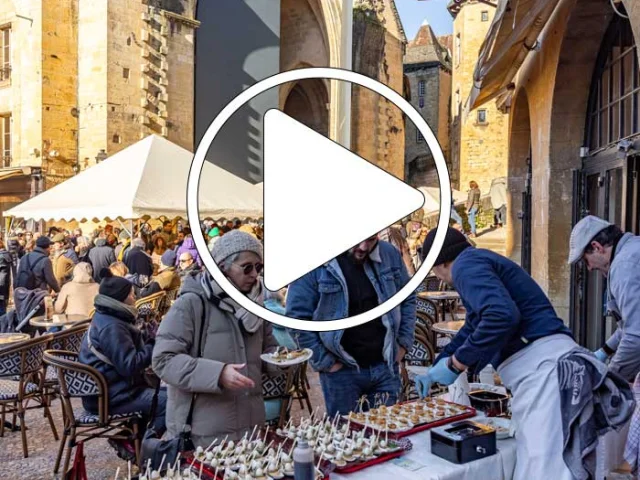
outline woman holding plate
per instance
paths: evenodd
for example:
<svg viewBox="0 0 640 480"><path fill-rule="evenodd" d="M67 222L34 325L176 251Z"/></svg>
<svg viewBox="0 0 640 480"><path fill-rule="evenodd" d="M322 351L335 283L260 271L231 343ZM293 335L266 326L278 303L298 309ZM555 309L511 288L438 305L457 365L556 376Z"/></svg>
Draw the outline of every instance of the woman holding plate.
<svg viewBox="0 0 640 480"><path fill-rule="evenodd" d="M193 400L194 404L191 425L191 438L196 446L207 447L215 438L237 440L257 425L264 425L265 417L261 380L263 368L273 369L273 373L280 372L276 367L263 364L260 355L274 351L277 346L270 324L248 312L227 295L207 271L185 279L181 294L160 325L153 354L153 367L158 376L168 384L167 433L174 437L184 430ZM214 260L233 285L256 303L263 304L263 286L258 277L262 269L262 246L257 239L242 231L231 231L216 242L211 252Z"/></svg>

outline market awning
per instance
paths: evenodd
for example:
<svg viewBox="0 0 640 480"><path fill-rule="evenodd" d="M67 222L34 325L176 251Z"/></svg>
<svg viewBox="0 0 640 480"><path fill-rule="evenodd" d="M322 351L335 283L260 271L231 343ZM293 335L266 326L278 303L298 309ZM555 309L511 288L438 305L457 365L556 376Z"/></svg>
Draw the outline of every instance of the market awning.
<svg viewBox="0 0 640 480"><path fill-rule="evenodd" d="M537 40L552 14L559 0L498 0L497 9L492 24L482 45L474 73L474 82L467 105L468 110L472 110L493 99L506 90L512 87L513 80L530 51L536 47Z"/></svg>
<svg viewBox="0 0 640 480"><path fill-rule="evenodd" d="M20 176L25 176L30 175L31 171L31 167L13 167L11 168L6 168L0 169L0 181Z"/></svg>
<svg viewBox="0 0 640 480"><path fill-rule="evenodd" d="M193 154L161 137L152 135L108 158L104 161L29 200L5 212L5 216L48 221L123 220L151 217L186 218L186 202L187 180L192 161ZM199 198L199 211L201 218L262 218L262 195L252 184L209 162L205 162L200 179Z"/></svg>

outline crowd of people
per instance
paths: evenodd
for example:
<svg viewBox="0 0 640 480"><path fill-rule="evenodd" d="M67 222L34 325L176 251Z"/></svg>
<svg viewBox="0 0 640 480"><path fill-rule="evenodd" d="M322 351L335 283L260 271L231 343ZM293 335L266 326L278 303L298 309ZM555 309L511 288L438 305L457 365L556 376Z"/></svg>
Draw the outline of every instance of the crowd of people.
<svg viewBox="0 0 640 480"><path fill-rule="evenodd" d="M175 233L168 222L153 237L128 236L106 228L92 239L80 240L83 232L56 232L35 238L33 251L13 262L15 247L0 250L0 281L7 276L6 264L16 271L16 283L54 291L57 311L83 312L95 307L95 314L81 348L79 360L99 370L107 378L111 413L143 412L166 438L174 438L189 427L195 446L207 447L216 437L237 440L265 419L261 375L276 375L279 371L259 358L278 347L274 327L240 306L203 270L189 230ZM571 240L570 263L581 262L609 277L609 303L621 320L617 331L595 355L579 347L540 286L520 266L493 252L474 247L465 235L450 226L432 273L458 292L467 315L465 325L434 361L433 366L415 381L419 396L428 396L433 385L450 386L464 373L477 373L491 363L513 396L512 415L518 431L515 479L537 478L576 479L593 466L588 458L598 437L629 422L635 404L629 384L640 371L640 357L637 352L636 263L640 252L639 239L600 219L588 217L576 225ZM409 243L412 227L395 226L371 237L290 284L285 294L267 291L262 284L263 248L258 229L247 225L208 225L202 230L210 240L211 255L229 281L252 301L297 319L323 321L362 314L390 298L404 287L414 266ZM396 403L402 392L400 365L413 346L416 317L416 297L414 293L389 312L372 321L350 329L327 332L289 331L300 347L312 349L311 366L319 373L327 414L346 414L363 404ZM135 299L154 291L180 288L180 294L152 336L136 327ZM436 231L420 232L424 239L419 254L423 260L433 245ZM165 386L156 392L142 379L150 367ZM121 441L117 451L133 456L133 447ZM95 398L83 398L85 410L96 411ZM0 282L0 295L7 291Z"/></svg>

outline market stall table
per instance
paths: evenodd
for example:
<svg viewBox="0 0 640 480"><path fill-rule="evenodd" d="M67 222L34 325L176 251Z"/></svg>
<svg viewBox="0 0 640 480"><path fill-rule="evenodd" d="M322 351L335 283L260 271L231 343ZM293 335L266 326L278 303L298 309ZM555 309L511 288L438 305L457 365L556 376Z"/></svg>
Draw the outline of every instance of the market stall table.
<svg viewBox="0 0 640 480"><path fill-rule="evenodd" d="M89 319L89 317L84 315L77 315L57 314L52 317L53 318L48 320L43 316L32 317L29 322L31 326L45 328L49 329L50 328L71 326L73 325Z"/></svg>
<svg viewBox="0 0 640 480"><path fill-rule="evenodd" d="M449 310L452 320L455 320L453 309L449 308L449 304L454 301L461 299L458 293L454 291L428 291L424 292L417 293L418 298L436 303L439 303L439 308L437 308L437 313L442 316L436 321L444 321L447 310Z"/></svg>
<svg viewBox="0 0 640 480"><path fill-rule="evenodd" d="M0 333L0 348L4 348L13 344L25 341L30 339L30 335L21 333Z"/></svg>
<svg viewBox="0 0 640 480"><path fill-rule="evenodd" d="M358 472L347 474L331 473L331 480L386 480L390 479L399 480L475 480L479 479L488 480L509 480L513 478L516 458L516 444L515 439L497 440L498 451L495 455L479 460L465 464L458 465L431 454L431 443L429 430L407 437L413 444L413 449L401 457L399 461L408 460L415 467L420 469L412 471L393 462L393 461L374 466Z"/></svg>
<svg viewBox="0 0 640 480"><path fill-rule="evenodd" d="M451 321L435 323L431 327L433 331L439 333L447 335L456 335L460 329L464 326L464 319L459 321Z"/></svg>

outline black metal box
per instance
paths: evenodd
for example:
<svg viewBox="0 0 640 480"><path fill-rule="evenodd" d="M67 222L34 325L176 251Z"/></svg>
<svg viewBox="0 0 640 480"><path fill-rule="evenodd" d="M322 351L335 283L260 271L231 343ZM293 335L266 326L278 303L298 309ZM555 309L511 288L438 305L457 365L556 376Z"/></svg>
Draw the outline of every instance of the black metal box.
<svg viewBox="0 0 640 480"><path fill-rule="evenodd" d="M435 428L431 430L431 453L447 460L453 463L460 464L466 463L490 456L496 454L496 433L494 429L485 425L468 420L464 420L446 426Z"/></svg>

